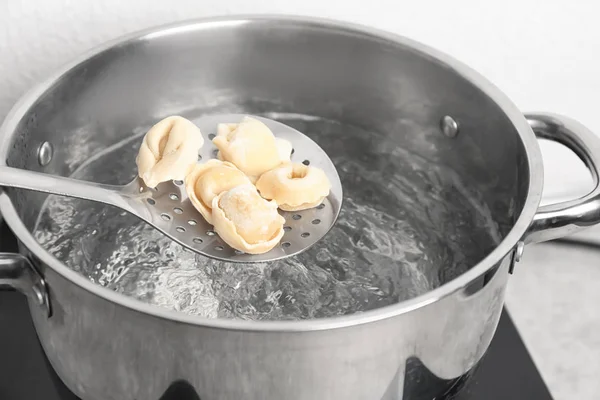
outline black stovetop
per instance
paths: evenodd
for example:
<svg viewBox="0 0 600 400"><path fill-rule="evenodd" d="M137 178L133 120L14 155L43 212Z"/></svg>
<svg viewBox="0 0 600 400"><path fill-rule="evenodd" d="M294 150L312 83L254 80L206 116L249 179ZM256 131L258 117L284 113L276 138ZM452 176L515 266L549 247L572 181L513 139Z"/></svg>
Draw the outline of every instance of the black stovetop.
<svg viewBox="0 0 600 400"><path fill-rule="evenodd" d="M0 291L0 400L77 400L78 398L65 387L55 373L45 357L36 335L24 295L10 291ZM444 400L552 400L550 395L518 333L508 313L504 311L501 318L497 332L485 357L469 379L457 385L457 391L446 396ZM0 251L14 251L15 247L14 238L3 224L0 231ZM177 400L187 400L180 395L176 395Z"/></svg>

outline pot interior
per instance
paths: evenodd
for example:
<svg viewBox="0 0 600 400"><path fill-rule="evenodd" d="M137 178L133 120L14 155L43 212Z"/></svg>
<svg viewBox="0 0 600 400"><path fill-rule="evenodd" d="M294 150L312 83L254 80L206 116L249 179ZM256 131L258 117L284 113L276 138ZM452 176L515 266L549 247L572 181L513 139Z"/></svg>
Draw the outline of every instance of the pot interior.
<svg viewBox="0 0 600 400"><path fill-rule="evenodd" d="M207 113L245 113L269 117L290 125L310 136L330 155L338 170L344 189L344 205L338 222L324 239L301 255L271 263L244 265L214 261L186 251L134 217L116 209L91 202L11 189L10 194L22 220L46 250L72 269L103 286L158 306L213 318L237 318L261 320L320 318L374 309L415 297L450 281L483 259L508 234L524 205L529 182L527 158L518 132L498 105L466 77L436 59L405 44L350 29L302 21L261 19L192 25L159 31L110 47L72 68L46 89L20 120L7 159L8 165L104 183L125 184L136 175L135 157L143 135L154 122L173 113L193 119ZM445 135L439 125L444 116L451 116L460 126L455 138ZM37 150L46 141L55 149L49 165L39 166Z"/></svg>

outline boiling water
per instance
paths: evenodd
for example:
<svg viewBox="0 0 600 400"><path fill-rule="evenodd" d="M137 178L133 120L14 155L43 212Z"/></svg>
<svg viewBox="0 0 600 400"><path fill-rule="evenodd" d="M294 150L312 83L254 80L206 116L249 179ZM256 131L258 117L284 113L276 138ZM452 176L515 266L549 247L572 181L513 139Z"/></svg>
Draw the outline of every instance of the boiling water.
<svg viewBox="0 0 600 400"><path fill-rule="evenodd" d="M329 154L337 168L344 188L344 201L339 220L323 240L300 255L271 263L244 264L215 261L185 250L137 218L110 206L66 197L50 196L40 214L35 231L36 239L57 258L95 283L151 304L186 313L212 318L235 318L257 320L304 319L328 317L378 308L420 295L457 276L482 258L499 240L487 208L462 186L455 173L393 146L376 145L378 135L331 121L299 116L278 116L280 121L292 126L311 137ZM75 178L105 183L127 183L136 175L135 158L142 138L138 134L89 160L74 174Z"/></svg>

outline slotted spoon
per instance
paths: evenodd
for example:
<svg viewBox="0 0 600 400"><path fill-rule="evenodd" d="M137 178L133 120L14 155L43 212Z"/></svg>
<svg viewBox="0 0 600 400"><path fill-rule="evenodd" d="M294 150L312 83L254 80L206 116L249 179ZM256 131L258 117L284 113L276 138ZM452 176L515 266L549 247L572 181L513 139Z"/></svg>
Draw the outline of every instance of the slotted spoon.
<svg viewBox="0 0 600 400"><path fill-rule="evenodd" d="M300 253L321 239L331 228L338 216L342 201L342 187L335 166L325 152L312 140L297 130L276 121L261 117L253 116L266 124L273 132L276 137L286 139L293 144L292 161L318 167L324 171L331 183L330 195L316 208L295 212L278 211L286 220L283 239L275 248L264 254L252 255L240 252L232 248L222 241L188 199L183 181L173 181L161 183L155 188L147 188L141 179L137 178L127 185L122 186L99 184L4 166L0 166L0 186L12 187L95 201L118 207L140 218L183 246L202 255L225 261L240 262L257 262L272 261ZM212 141L218 123L239 121L245 116L240 114L204 116L193 121L208 138L199 153L199 164L217 157L217 150Z"/></svg>

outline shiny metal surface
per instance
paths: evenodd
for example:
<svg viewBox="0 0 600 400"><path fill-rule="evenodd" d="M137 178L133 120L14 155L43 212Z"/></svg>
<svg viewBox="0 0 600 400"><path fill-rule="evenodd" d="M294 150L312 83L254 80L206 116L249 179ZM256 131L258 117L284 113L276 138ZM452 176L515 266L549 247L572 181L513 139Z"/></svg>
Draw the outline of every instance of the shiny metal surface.
<svg viewBox="0 0 600 400"><path fill-rule="evenodd" d="M40 146L38 150L38 160L39 164L43 167L49 164L52 159L53 155L53 148L50 142L43 142Z"/></svg>
<svg viewBox="0 0 600 400"><path fill-rule="evenodd" d="M0 253L0 290L4 287L14 288L25 295L30 301L32 305L39 306L45 315L50 316L50 311L47 291L45 281L34 268L29 259L20 254Z"/></svg>
<svg viewBox="0 0 600 400"><path fill-rule="evenodd" d="M481 196L500 235L498 244L463 273L439 287L401 303L358 314L317 320L264 322L200 318L151 306L98 286L63 265L39 245L30 233L46 196L14 189L0 194L0 211L21 242L21 251L38 266L50 290L51 318L31 302L31 312L43 347L61 379L80 397L92 400L158 399L173 381L188 381L202 399L342 399L428 400L442 395L455 381L473 368L485 353L497 325L514 252L537 213L542 189L542 163L535 135L518 109L482 77L449 57L407 39L351 25L296 17L242 17L191 22L142 32L103 46L68 66L32 90L17 104L0 129L0 162L14 167L68 176L88 158L144 125L175 112L187 115L227 107L236 112L260 114L264 112L297 113L368 128L386 137L372 148L400 148L456 172L473 192ZM55 156L44 169L37 162L37 147L46 140L55 145ZM460 133L451 139L440 132L440 120L450 114L460 126ZM543 212L531 232L543 240L543 231L556 228ZM597 138L583 137L576 148L587 152L595 150ZM361 166L376 162L384 172L387 160L359 159ZM584 210L589 224L598 219L593 210ZM471 247L476 239L472 237L459 245ZM560 137L573 140L578 131ZM423 384L425 373L436 377Z"/></svg>
<svg viewBox="0 0 600 400"><path fill-rule="evenodd" d="M526 116L533 130L538 137L558 142L572 150L586 165L591 172L594 184L594 188L585 196L581 198L556 204L549 204L540 207L526 236L526 242L541 242L561 238L597 224L600 217L600 188L599 179L600 157L600 145L596 135L577 122L567 117L550 114L527 114Z"/></svg>
<svg viewBox="0 0 600 400"><path fill-rule="evenodd" d="M447 136L453 138L451 137L455 137L458 133L459 129L459 127L456 121L450 116L444 116L441 121L440 125L443 133Z"/></svg>
<svg viewBox="0 0 600 400"><path fill-rule="evenodd" d="M0 186L18 188L100 202L122 209L143 220L179 244L199 254L220 260L232 262L263 262L277 260L300 253L319 241L331 228L339 214L342 202L342 188L336 168L325 152L312 140L293 128L266 118L255 116L269 127L277 137L287 140L293 145L292 161L305 163L323 169L331 184L331 193L318 208L294 212L280 212L285 219L286 230L279 245L269 252L262 254L248 254L239 252L229 246L215 234L212 227L190 203L182 181L165 182L154 188L147 188L138 176L128 185L106 185L4 166L0 166ZM244 114L217 115L201 116L193 121L201 132L215 132L217 124L226 121L240 121ZM199 152L200 163L217 157L217 148L208 141ZM45 141L39 149L40 165L47 165L51 158L51 144Z"/></svg>
<svg viewBox="0 0 600 400"><path fill-rule="evenodd" d="M517 244L517 246L515 252L515 256L514 260L516 263L520 262L523 256L524 252L525 244L523 241L519 241Z"/></svg>

